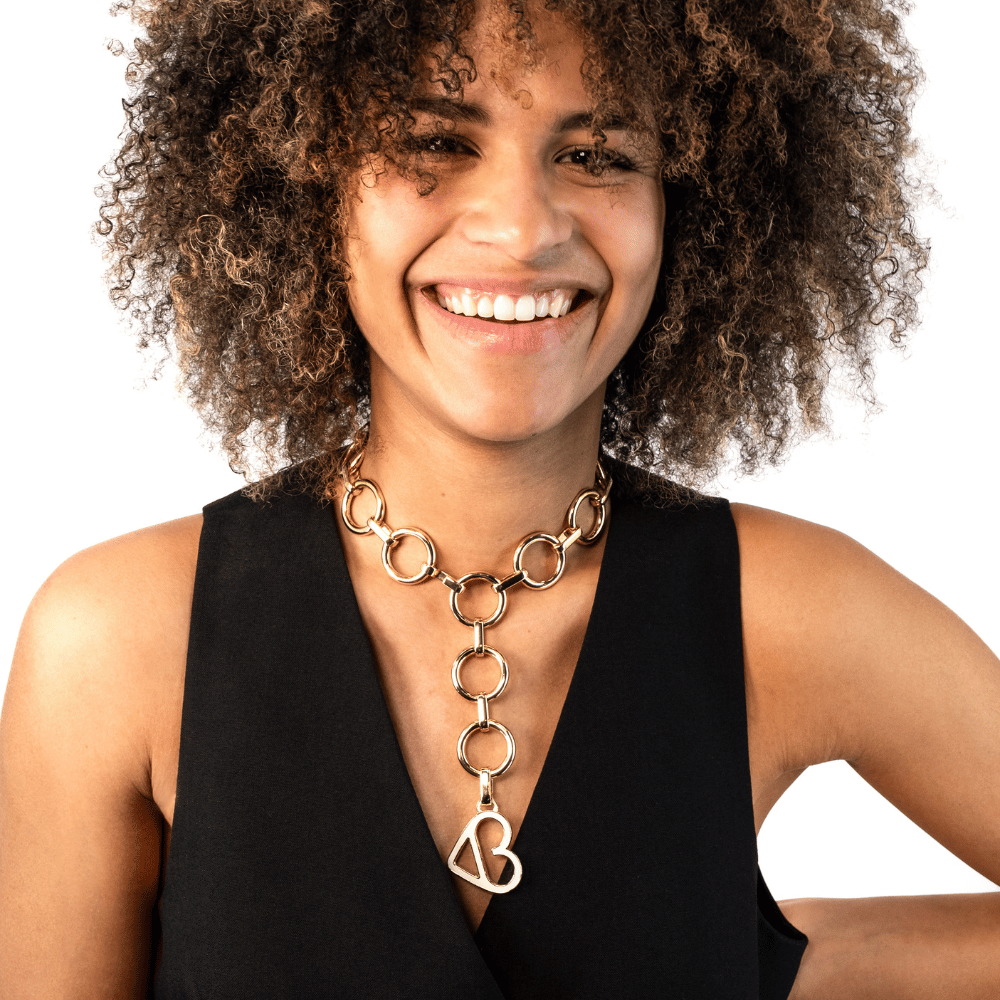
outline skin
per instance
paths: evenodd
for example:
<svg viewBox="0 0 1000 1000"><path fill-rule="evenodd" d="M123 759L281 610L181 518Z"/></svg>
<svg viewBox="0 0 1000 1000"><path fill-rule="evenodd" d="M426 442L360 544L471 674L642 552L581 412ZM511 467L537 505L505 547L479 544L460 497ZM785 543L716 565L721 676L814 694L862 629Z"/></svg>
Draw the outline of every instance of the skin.
<svg viewBox="0 0 1000 1000"><path fill-rule="evenodd" d="M362 471L382 485L393 524L421 524L433 535L443 566L505 575L514 544L528 532L559 525L568 499L592 480L604 381L645 317L659 259L663 204L656 175L639 170L597 182L568 153L590 143L589 132L557 129L560 119L587 106L578 70L583 53L566 27L536 11L546 62L512 87L494 84L488 70L465 93L490 121L458 124L469 151L434 158L440 188L425 200L395 173L360 179L351 220L352 306L372 349L372 441ZM201 518L194 516L117 538L71 558L42 586L25 619L0 723L0 995L12 998L141 997L155 961L151 914L169 866L187 637ZM757 508L735 506L740 548L751 779L757 829L785 789L810 764L842 758L939 841L989 878L1000 882L1000 662L950 611L857 544L837 532ZM785 910L812 939L792 997L988 997L1000 990L1000 906L988 895L900 900L792 901ZM406 763L442 858L474 799L472 781L440 747L451 747L470 710L427 664L449 662L466 636L435 587L399 588L381 571L375 541L341 532L348 564ZM601 545L573 553L560 585L538 593L513 592L508 616L491 634L518 672L505 697L504 719L518 738L517 767L497 782L497 796L516 834L541 768L579 654L602 556ZM458 277L529 283L571 278L593 296L554 346L500 355L456 342L446 320L420 301L427 283ZM455 880L470 929L478 925L489 898ZM531 107L511 99L512 88L531 91ZM610 132L608 146L617 149L625 137Z"/></svg>

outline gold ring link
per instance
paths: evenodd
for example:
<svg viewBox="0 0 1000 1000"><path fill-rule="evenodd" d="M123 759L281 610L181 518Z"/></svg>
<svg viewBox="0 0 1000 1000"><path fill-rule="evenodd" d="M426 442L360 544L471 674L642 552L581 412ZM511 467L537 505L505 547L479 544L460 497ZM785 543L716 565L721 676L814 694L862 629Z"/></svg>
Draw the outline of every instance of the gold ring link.
<svg viewBox="0 0 1000 1000"><path fill-rule="evenodd" d="M488 729L490 721L489 711L488 698L485 694L480 694L477 698L478 722L479 729Z"/></svg>
<svg viewBox="0 0 1000 1000"><path fill-rule="evenodd" d="M470 657L479 655L474 647L470 647L462 651L455 659L452 670L452 683L458 693L464 698L470 701L477 701L480 696L490 700L499 697L505 689L509 676L509 667L503 655L497 650L489 646L484 646L484 655L493 657L500 666L500 678L494 689L490 692L482 692L472 693L465 688L461 681L460 673L463 663Z"/></svg>
<svg viewBox="0 0 1000 1000"><path fill-rule="evenodd" d="M595 542L603 530L606 522L607 510L605 505L606 495L602 495L598 490L590 488L579 492L567 512L567 522L570 529L575 531L578 527L577 522L580 507L585 500L589 500L596 512L596 518L595 525L589 533L579 535L578 542L587 547Z"/></svg>
<svg viewBox="0 0 1000 1000"><path fill-rule="evenodd" d="M480 776L485 769L491 778L496 778L507 771L514 759L516 748L514 738L508 729L500 723L491 719L486 727L495 729L503 735L507 746L507 753L505 759L498 767L483 769L475 767L469 762L466 753L465 746L470 736L475 732L480 731L478 720L465 728L458 738L457 751L459 761L468 772L475 776Z"/></svg>
<svg viewBox="0 0 1000 1000"><path fill-rule="evenodd" d="M522 582L529 588L537 590L545 589L555 584L562 574L566 564L566 557L563 547L558 538L548 533L539 532L528 536L518 545L514 555L514 568L517 573L524 574ZM556 569L549 578L539 581L534 580L522 566L522 560L525 552L529 546L541 542L550 545L556 555L557 561Z"/></svg>
<svg viewBox="0 0 1000 1000"><path fill-rule="evenodd" d="M369 534L372 530L368 523L360 524L354 521L351 515L351 507L356 494L366 489L372 492L376 501L376 512L371 520L381 524L385 513L385 502L380 490L372 481L364 479L361 479L347 483L341 506L342 518L347 528L352 532L359 535Z"/></svg>
<svg viewBox="0 0 1000 1000"><path fill-rule="evenodd" d="M383 542L382 555L382 562L386 571L392 579L403 584L418 584L433 574L436 555L434 545L428 536L420 529L408 527L393 530ZM413 537L422 542L425 547L427 558L417 573L411 576L402 576L395 570L391 560L391 548L404 537Z"/></svg>
<svg viewBox="0 0 1000 1000"><path fill-rule="evenodd" d="M502 616L506 608L507 597L505 591L498 589L500 582L493 575L486 573L469 573L459 578L456 582L460 589L452 589L450 600L451 609L456 618L463 624L474 628L477 621L481 621L484 627L495 624ZM458 606L458 598L470 582L479 580L488 582L497 595L497 605L491 616L484 618L469 618L462 613Z"/></svg>

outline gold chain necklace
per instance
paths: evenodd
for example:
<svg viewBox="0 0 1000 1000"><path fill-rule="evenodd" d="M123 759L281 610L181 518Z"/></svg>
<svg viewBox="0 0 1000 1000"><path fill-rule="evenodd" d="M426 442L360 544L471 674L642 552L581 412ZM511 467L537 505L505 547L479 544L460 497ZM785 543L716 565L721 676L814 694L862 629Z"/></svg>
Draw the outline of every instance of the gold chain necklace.
<svg viewBox="0 0 1000 1000"><path fill-rule="evenodd" d="M459 622L473 629L472 644L458 654L452 665L451 680L458 694L477 705L478 719L463 730L457 741L457 758L464 769L480 780L476 814L469 820L456 841L447 861L450 872L491 893L507 893L518 885L522 876L522 862L509 848L513 834L509 821L501 814L493 795L493 781L510 769L516 750L514 738L508 729L491 715L490 703L501 696L508 683L509 667L502 653L486 644L486 629L500 621L506 611L508 591L520 584L532 590L548 589L560 579L566 564L566 551L575 544L590 546L599 538L607 522L607 500L612 482L598 460L594 485L579 492L566 510L566 527L557 535L539 531L525 537L514 550L513 573L502 580L484 572L469 573L456 579L437 566L435 546L427 533L417 527L390 528L385 520L386 508L383 495L374 481L357 477L364 455L366 435L351 444L346 455L341 516L347 529L357 535L375 534L382 542L381 562L388 575L398 583L412 585L435 578L449 588L451 612ZM503 833L501 842L491 853L510 860L514 871L507 883L494 883L485 868L478 836L478 826L489 819L500 823ZM467 758L466 745L473 732L494 729L503 736L508 752L497 768L476 768ZM471 657L493 657L499 668L499 680L490 692L469 692L461 681L462 666ZM487 583L496 595L496 607L487 618L469 618L459 608L459 597L474 582ZM392 564L392 548L405 537L415 538L425 547L425 559L418 571L410 576L401 575ZM536 581L523 566L525 553L532 544L548 544L556 557L556 567L549 577ZM362 524L354 520L351 509L355 498L366 490L374 496L376 512ZM576 524L582 503L589 502L595 510L595 523L587 534ZM458 858L468 844L477 869L473 873L458 864Z"/></svg>

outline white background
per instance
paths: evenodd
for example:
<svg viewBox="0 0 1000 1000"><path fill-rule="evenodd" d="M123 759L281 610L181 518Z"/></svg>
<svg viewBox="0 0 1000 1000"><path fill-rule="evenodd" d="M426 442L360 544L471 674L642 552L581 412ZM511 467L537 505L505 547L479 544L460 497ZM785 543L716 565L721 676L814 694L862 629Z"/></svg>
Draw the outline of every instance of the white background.
<svg viewBox="0 0 1000 1000"><path fill-rule="evenodd" d="M55 0L41 6L13 5L5 14L3 190L4 194L3 407L5 478L0 683L29 597L57 564L73 552L113 535L194 512L243 483L201 439L198 422L175 392L172 371L142 387L147 368L105 297L100 255L89 236L98 205L91 191L121 127L124 61L105 52L104 39L131 36L125 18L111 19L95 0ZM928 79L915 121L944 204L920 210L921 230L932 237L934 256L924 299L924 324L914 334L908 358L888 352L880 362L879 387L886 409L866 423L858 406L834 398L835 437L810 441L780 470L753 480L719 482L716 492L837 527L855 537L956 610L995 649L1000 649L997 572L1000 561L1000 535L994 518L996 378L1000 365L994 298L997 281L992 240L1000 230L993 167L996 96L992 88L1000 17L992 5L978 5L974 20L956 17L942 0L926 0L910 19L910 36L922 55ZM811 768L776 806L760 837L761 865L776 896L885 894L987 890L993 885L952 857L856 778L845 763Z"/></svg>

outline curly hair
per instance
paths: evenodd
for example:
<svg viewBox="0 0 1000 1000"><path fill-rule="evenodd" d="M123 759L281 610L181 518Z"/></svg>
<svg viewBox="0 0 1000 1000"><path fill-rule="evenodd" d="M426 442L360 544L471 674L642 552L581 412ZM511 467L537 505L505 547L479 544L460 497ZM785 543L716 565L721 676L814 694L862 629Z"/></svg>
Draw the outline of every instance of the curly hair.
<svg viewBox="0 0 1000 1000"><path fill-rule="evenodd" d="M847 365L866 399L871 397L871 361L880 333L897 344L916 317L915 297L928 248L913 234L908 113L921 72L900 28L904 3L878 0L549 0L544 5L578 27L588 54L582 69L598 142L606 114L650 115L659 138L660 167L669 205L663 262L653 307L635 343L608 383L602 446L624 461L697 482L735 452L741 472L777 462L802 431L824 426L823 393L834 363ZM120 0L145 31L130 54L123 146L104 172L99 233L107 239L112 300L139 323L142 344L176 345L187 391L237 469L248 474L254 449L274 467L309 461L324 470L324 483L338 471L339 448L363 424L369 402L367 349L349 310L343 240L349 183L373 155L407 171L399 137L414 121L407 102L428 73L449 93L460 94L477 70L462 42L475 10L471 0ZM529 61L533 40L528 3L505 0L508 41ZM417 173L421 192L433 189L434 177Z"/></svg>

